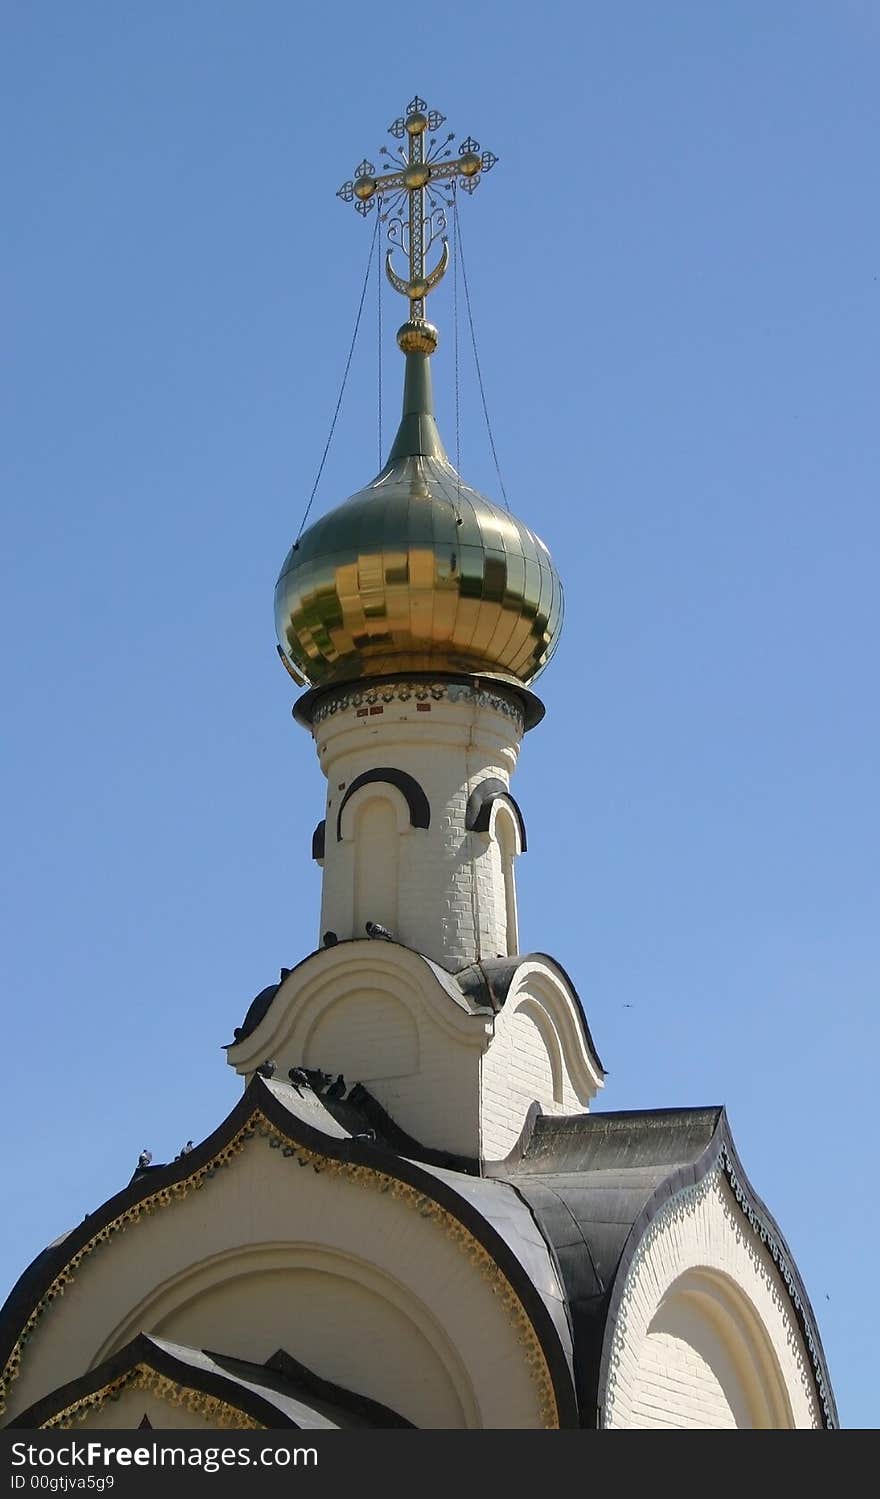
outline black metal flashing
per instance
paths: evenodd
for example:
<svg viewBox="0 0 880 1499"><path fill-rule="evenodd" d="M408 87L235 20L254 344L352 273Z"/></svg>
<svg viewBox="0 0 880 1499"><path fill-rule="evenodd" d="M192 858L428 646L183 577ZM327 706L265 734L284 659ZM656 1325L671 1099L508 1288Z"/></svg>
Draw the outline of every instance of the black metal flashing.
<svg viewBox="0 0 880 1499"><path fill-rule="evenodd" d="M268 1011L277 992L287 977L293 970L281 968L279 980L260 991L251 1003L247 1011L241 1027L234 1028L234 1044L247 1037L260 1023Z"/></svg>
<svg viewBox="0 0 880 1499"><path fill-rule="evenodd" d="M322 1378L281 1348L266 1361L265 1369L279 1373L286 1382L293 1383L301 1386L317 1399L341 1406L352 1413L363 1418L363 1425L374 1428L399 1428L414 1429L412 1424L391 1408L369 1397L364 1396ZM238 1361L224 1358L223 1363L228 1367Z"/></svg>
<svg viewBox="0 0 880 1499"><path fill-rule="evenodd" d="M366 784L386 782L399 790L407 802L412 826L427 829L430 824L430 807L427 797L418 781L408 773L392 767L380 767L362 773L350 783L338 808L336 828L337 841L341 840L341 824L344 808L354 793Z"/></svg>
<svg viewBox="0 0 880 1499"><path fill-rule="evenodd" d="M488 832L490 824L492 809L497 801L502 800L507 803L516 819L520 837L521 852L527 852L527 839L525 823L520 807L507 786L499 777L487 777L479 782L468 798L465 815L465 827L467 831Z"/></svg>
<svg viewBox="0 0 880 1499"><path fill-rule="evenodd" d="M37 1401L7 1424L10 1429L38 1430L71 1405L95 1395L122 1376L142 1365L184 1387L219 1399L269 1429L307 1429L327 1423L340 1428L411 1428L411 1423L386 1406L324 1380L280 1349L264 1366L213 1352L196 1350L142 1333L101 1363ZM310 1423L309 1415L319 1417Z"/></svg>

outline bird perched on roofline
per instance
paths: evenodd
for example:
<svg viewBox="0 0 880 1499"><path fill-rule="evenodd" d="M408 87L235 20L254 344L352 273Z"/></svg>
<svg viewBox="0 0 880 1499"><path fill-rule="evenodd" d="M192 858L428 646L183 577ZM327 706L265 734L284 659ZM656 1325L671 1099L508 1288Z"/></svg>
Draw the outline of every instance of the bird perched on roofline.
<svg viewBox="0 0 880 1499"><path fill-rule="evenodd" d="M193 1142L190 1138L181 1149L175 1159L176 1160L180 1160L191 1152L194 1149Z"/></svg>
<svg viewBox="0 0 880 1499"><path fill-rule="evenodd" d="M277 1065L274 1060L267 1060L257 1066L256 1070L262 1078L271 1079L274 1075Z"/></svg>
<svg viewBox="0 0 880 1499"><path fill-rule="evenodd" d="M307 1083L316 1094L321 1094L331 1080L332 1075L320 1069L305 1068L301 1069L305 1074Z"/></svg>
<svg viewBox="0 0 880 1499"><path fill-rule="evenodd" d="M288 1077L293 1086L298 1090L302 1087L311 1087L309 1075L306 1069L300 1066L293 1066L288 1071Z"/></svg>
<svg viewBox="0 0 880 1499"><path fill-rule="evenodd" d="M372 939L379 939L391 942L395 940L391 933L383 926L377 922L367 921L365 924L365 929L368 936Z"/></svg>
<svg viewBox="0 0 880 1499"><path fill-rule="evenodd" d="M140 1154L138 1158L138 1169L143 1170L150 1166L153 1158L151 1151L145 1147Z"/></svg>
<svg viewBox="0 0 880 1499"><path fill-rule="evenodd" d="M343 1098L347 1090L347 1086L344 1077L341 1072L325 1091L325 1097L337 1101Z"/></svg>

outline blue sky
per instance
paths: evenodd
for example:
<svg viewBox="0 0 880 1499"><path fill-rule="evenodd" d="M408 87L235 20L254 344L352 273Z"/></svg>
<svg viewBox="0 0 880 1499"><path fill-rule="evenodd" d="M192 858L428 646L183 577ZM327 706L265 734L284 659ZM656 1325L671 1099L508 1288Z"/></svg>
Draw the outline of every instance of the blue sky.
<svg viewBox="0 0 880 1499"><path fill-rule="evenodd" d="M260 1L6 2L2 91L5 197L2 495L4 882L2 951L7 1131L0 1283L8 1286L36 1251L126 1182L144 1143L162 1160L215 1126L238 1095L221 1050L254 994L316 944L320 876L308 853L324 790L309 737L290 720L291 685L275 659L271 591L313 483L348 346L370 231L334 192L416 90L501 159L461 214L482 364L509 501L551 546L567 586L566 632L540 687L548 718L526 741L515 785L531 834L519 875L522 946L553 952L575 978L609 1076L603 1108L726 1103L747 1172L785 1231L814 1301L845 1425L876 1426L876 1062L880 990L877 640L880 243L877 188L880 14L871 0L484 4L429 6L416 30L404 11ZM376 466L376 298L371 292L339 428L315 507L327 509L372 477ZM467 481L498 496L471 364L462 359L462 470ZM431 303L444 340L434 366L442 428L454 443L451 278ZM392 338L402 307L384 293L386 445L392 434L402 366Z"/></svg>

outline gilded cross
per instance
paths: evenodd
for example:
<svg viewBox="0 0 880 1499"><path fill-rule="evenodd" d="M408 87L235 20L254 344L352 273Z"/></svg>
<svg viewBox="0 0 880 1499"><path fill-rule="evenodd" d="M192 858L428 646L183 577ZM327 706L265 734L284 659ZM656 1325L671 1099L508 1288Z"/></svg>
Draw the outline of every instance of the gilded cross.
<svg viewBox="0 0 880 1499"><path fill-rule="evenodd" d="M364 158L337 194L345 202L354 202L357 211L366 216L377 204L382 221L387 221L390 245L386 257L386 273L393 287L409 299L411 320L416 324L425 322L425 299L443 277L449 261L447 208L453 204L452 194L458 185L471 194L498 159L491 151L482 151L478 142L469 137L457 146L457 156L452 154L453 131L441 139L436 133L445 122L445 116L416 95L407 106L406 113L389 126L389 134L401 143L394 151L383 145L379 153L393 161L396 154L402 166L379 174L373 163ZM409 278L398 276L392 263L394 249L398 249L409 259ZM437 239L442 240L441 256L432 270L426 271L427 254Z"/></svg>

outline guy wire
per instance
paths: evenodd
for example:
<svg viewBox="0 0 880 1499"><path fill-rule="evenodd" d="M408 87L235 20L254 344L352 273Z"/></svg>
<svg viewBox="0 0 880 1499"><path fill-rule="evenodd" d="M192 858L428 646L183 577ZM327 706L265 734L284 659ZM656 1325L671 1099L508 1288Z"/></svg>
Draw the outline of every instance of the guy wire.
<svg viewBox="0 0 880 1499"><path fill-rule="evenodd" d="M294 550L296 549L312 507L333 437L340 411L359 330L371 270L373 253L377 239L379 224L379 214L377 211L373 235L369 250L365 275L360 297L355 324L336 405L327 439L312 489L294 544Z"/></svg>
<svg viewBox="0 0 880 1499"><path fill-rule="evenodd" d="M376 255L377 281L377 317L378 339L377 370L378 422L378 471L381 471L383 459L382 367L383 347L382 310L382 289L383 285L382 264L381 252ZM377 224L381 217L382 205L382 199L380 195L377 205Z"/></svg>
<svg viewBox="0 0 880 1499"><path fill-rule="evenodd" d="M453 219L453 281L454 303L454 377L455 399L456 471L457 498L456 503L456 520L460 524L462 519L460 506L461 492L461 459L459 334L458 266L459 254L458 217L456 204ZM456 188L454 180L452 188L454 202Z"/></svg>
<svg viewBox="0 0 880 1499"><path fill-rule="evenodd" d="M492 453L500 488L506 509L511 512L502 476L488 410L473 320L469 287L461 237L457 195L453 192L453 203L456 246L461 260L462 278L464 286L466 306L472 342L475 365L483 410Z"/></svg>

